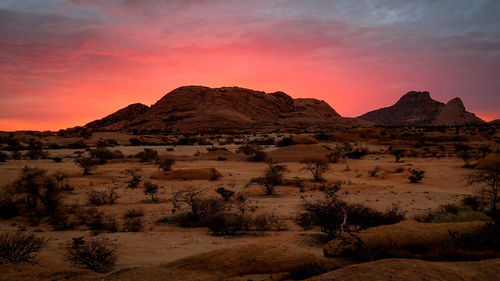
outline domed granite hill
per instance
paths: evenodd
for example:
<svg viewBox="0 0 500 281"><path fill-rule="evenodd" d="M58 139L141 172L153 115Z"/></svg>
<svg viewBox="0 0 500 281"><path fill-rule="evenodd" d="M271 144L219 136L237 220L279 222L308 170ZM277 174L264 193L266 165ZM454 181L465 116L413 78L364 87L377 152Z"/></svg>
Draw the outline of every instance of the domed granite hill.
<svg viewBox="0 0 500 281"><path fill-rule="evenodd" d="M238 131L260 129L294 129L320 127L342 124L355 124L360 123L357 119L343 118L331 107L326 102L314 99L295 99L282 92L269 93L236 87L211 88L200 86L185 86L176 89L167 94L150 107L146 108L132 105L118 111L102 119L85 125L99 131L116 131L120 130L133 131L161 131L184 132ZM130 115L122 116L127 111Z"/></svg>
<svg viewBox="0 0 500 281"><path fill-rule="evenodd" d="M460 98L454 98L447 103L441 110L438 116L433 120L432 125L458 125L479 123L483 123L484 121L477 117L472 113L466 111L462 101Z"/></svg>
<svg viewBox="0 0 500 281"><path fill-rule="evenodd" d="M372 111L358 117L360 119L368 120L380 125L389 126L427 126L431 125L442 126L447 126L471 124L484 123L484 121L480 119L473 114L466 111L462 101L458 98L453 99L445 105L445 104L431 98L429 92L419 92L411 91L400 98L398 102L391 106Z"/></svg>

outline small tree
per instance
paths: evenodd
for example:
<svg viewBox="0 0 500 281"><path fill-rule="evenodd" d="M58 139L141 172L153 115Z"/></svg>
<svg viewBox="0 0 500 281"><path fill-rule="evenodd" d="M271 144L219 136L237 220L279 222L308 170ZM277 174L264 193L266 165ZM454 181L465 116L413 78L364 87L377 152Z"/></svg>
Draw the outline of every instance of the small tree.
<svg viewBox="0 0 500 281"><path fill-rule="evenodd" d="M404 154L407 151L404 149L393 149L392 148L391 153L395 158L395 160L398 164L399 163L401 158Z"/></svg>
<svg viewBox="0 0 500 281"><path fill-rule="evenodd" d="M89 157L80 157L75 159L75 163L83 169L83 175L89 175L92 169L93 169L99 164L99 160Z"/></svg>
<svg viewBox="0 0 500 281"><path fill-rule="evenodd" d="M497 204L500 200L499 196L500 186L500 161L498 160L494 160L486 162L484 161L479 163L477 171L468 175L467 178L469 184L471 185L476 183L482 185L482 192L485 196L489 198L490 204L490 210L493 218L497 218Z"/></svg>
<svg viewBox="0 0 500 281"><path fill-rule="evenodd" d="M268 162L268 167L265 171L263 176L256 179L254 181L265 188L266 192L266 195L270 195L274 194L275 188L277 186L281 185L283 181L283 176L284 166L280 165L273 164L272 162Z"/></svg>
<svg viewBox="0 0 500 281"><path fill-rule="evenodd" d="M159 187L158 185L148 181L146 182L144 182L144 194L147 195L151 196L151 200L154 201L158 201L157 192L158 194Z"/></svg>
<svg viewBox="0 0 500 281"><path fill-rule="evenodd" d="M312 158L301 161L302 164L304 164L304 168L312 174L314 178L314 181L319 182L324 181L323 177L322 179L322 175L328 168L328 162L323 158Z"/></svg>
<svg viewBox="0 0 500 281"><path fill-rule="evenodd" d="M425 172L424 170L412 169L410 167L409 172L408 179L413 183L417 183L421 181L423 179Z"/></svg>
<svg viewBox="0 0 500 281"><path fill-rule="evenodd" d="M66 257L72 265L81 268L89 269L93 271L101 273L108 272L114 267L117 258L116 251L116 245L110 240L106 238L96 238L85 241L83 237L76 238L73 238L72 242L67 244L65 247L66 251Z"/></svg>
<svg viewBox="0 0 500 281"><path fill-rule="evenodd" d="M127 185L130 188L137 188L141 181L141 175L137 174L142 170L139 168L130 168L125 170L125 174L130 177L130 178Z"/></svg>

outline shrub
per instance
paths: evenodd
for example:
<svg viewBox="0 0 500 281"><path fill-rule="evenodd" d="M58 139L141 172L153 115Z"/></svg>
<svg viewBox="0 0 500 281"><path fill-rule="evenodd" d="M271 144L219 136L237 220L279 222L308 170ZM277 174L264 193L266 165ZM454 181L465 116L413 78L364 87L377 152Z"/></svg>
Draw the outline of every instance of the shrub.
<svg viewBox="0 0 500 281"><path fill-rule="evenodd" d="M39 159L43 159L47 158L48 154L47 152L42 150L43 149L33 149L26 152L25 157L30 159L33 160Z"/></svg>
<svg viewBox="0 0 500 281"><path fill-rule="evenodd" d="M83 237L76 238L73 238L72 242L67 244L65 247L66 253L66 257L72 265L80 268L89 269L93 271L101 273L108 272L114 267L117 257L116 250L116 246L113 242L106 238L96 238L85 241Z"/></svg>
<svg viewBox="0 0 500 281"><path fill-rule="evenodd" d="M252 224L256 231L282 231L286 229L286 225L284 221L274 213L270 213L272 214L262 214L258 215L252 220Z"/></svg>
<svg viewBox="0 0 500 281"><path fill-rule="evenodd" d="M422 215L416 217L415 220L422 222L436 223L453 222L460 222L480 220L481 221L488 221L492 219L484 213L476 210L474 210L470 207L465 205L445 204L434 210Z"/></svg>
<svg viewBox="0 0 500 281"><path fill-rule="evenodd" d="M397 223L405 217L396 210L398 209L394 207L383 213L359 204L350 204L338 198L337 193L341 187L339 183L325 187L323 193L323 197L312 202L305 200L296 219L296 223L304 229L311 229L316 226L319 226L321 231L327 234L331 237L335 237L346 231L358 231L370 227L380 225Z"/></svg>
<svg viewBox="0 0 500 281"><path fill-rule="evenodd" d="M170 171L172 166L175 162L175 160L173 159L166 159L164 160L160 160L158 161L159 167L162 171Z"/></svg>
<svg viewBox="0 0 500 281"><path fill-rule="evenodd" d="M421 181L424 177L425 171L423 170L415 169L411 169L410 167L409 172L408 179L409 179L411 183L417 183Z"/></svg>
<svg viewBox="0 0 500 281"><path fill-rule="evenodd" d="M125 174L130 177L127 183L127 187L130 188L137 188L141 181L141 175L137 174L142 170L139 168L130 168L125 170Z"/></svg>
<svg viewBox="0 0 500 281"><path fill-rule="evenodd" d="M141 140L137 138L130 138L129 141L131 146L138 146L142 144Z"/></svg>
<svg viewBox="0 0 500 281"><path fill-rule="evenodd" d="M248 161L255 162L262 162L266 160L267 158L267 154L263 151L259 151L261 150L254 152L254 155L248 158Z"/></svg>
<svg viewBox="0 0 500 281"><path fill-rule="evenodd" d="M142 230L143 226L143 222L144 210L142 209L136 208L138 209L130 209L126 210L123 216L124 221L123 226L123 230L129 232L138 232Z"/></svg>
<svg viewBox="0 0 500 281"><path fill-rule="evenodd" d="M242 152L243 153L246 155L251 155L256 153L254 152L261 150L259 146L255 145L247 144L240 146L237 150L238 153Z"/></svg>
<svg viewBox="0 0 500 281"><path fill-rule="evenodd" d="M57 177L57 175L47 175L46 171L41 169L35 168L24 167L20 177L11 186L11 191L20 196L20 200L15 202L17 203L24 216L28 218L33 224L37 224L40 218L53 215L57 211L60 206L62 179Z"/></svg>
<svg viewBox="0 0 500 281"><path fill-rule="evenodd" d="M121 197L120 195L116 193L116 187L112 188L109 188L105 190L100 191L92 190L87 193L87 198L88 202L90 205L99 206L109 204L113 204Z"/></svg>
<svg viewBox="0 0 500 281"><path fill-rule="evenodd" d="M147 148L145 148L144 151L142 151L136 154L136 158L139 158L141 162L150 162L156 160L158 157L158 152L155 150Z"/></svg>
<svg viewBox="0 0 500 281"><path fill-rule="evenodd" d="M376 177L378 172L379 172L380 168L379 166L375 166L373 169L369 170L368 169L368 173L370 177Z"/></svg>
<svg viewBox="0 0 500 281"><path fill-rule="evenodd" d="M112 151L106 148L97 148L99 149L90 150L90 156L93 158L98 159L100 165L107 163L108 160L115 159L123 159L124 157L123 153L122 152L118 150Z"/></svg>
<svg viewBox="0 0 500 281"><path fill-rule="evenodd" d="M248 213L255 211L256 207L251 204L244 195L239 194L230 205L225 207L222 205L217 205L216 209L212 207L210 214L207 219L208 224L207 225L213 235L235 235L239 231L248 229L250 221L250 217Z"/></svg>
<svg viewBox="0 0 500 281"><path fill-rule="evenodd" d="M172 198L173 208L172 212L176 214L175 221L181 225L186 227L193 226L205 226L209 224L210 219L214 217L219 212L225 207L222 201L208 198L202 198L203 191L200 190L194 187L189 186L178 190L172 190Z"/></svg>
<svg viewBox="0 0 500 281"><path fill-rule="evenodd" d="M269 161L268 166L268 167L265 171L263 176L252 180L253 181L262 186L265 188L266 195L270 195L274 194L275 188L277 186L281 185L283 181L283 172L285 168L281 165L277 165L270 162Z"/></svg>
<svg viewBox="0 0 500 281"><path fill-rule="evenodd" d="M301 161L301 162L304 166L303 168L308 171L313 175L314 181L319 182L324 181L323 177L322 179L322 175L328 168L328 163L326 159L320 158L311 158Z"/></svg>
<svg viewBox="0 0 500 281"><path fill-rule="evenodd" d="M350 159L360 159L367 155L368 154L368 150L367 148L363 148L357 147L349 151L345 152L345 156Z"/></svg>
<svg viewBox="0 0 500 281"><path fill-rule="evenodd" d="M243 228L241 221L236 214L218 213L210 218L210 223L207 225L212 234L217 236L222 235L234 235Z"/></svg>
<svg viewBox="0 0 500 281"><path fill-rule="evenodd" d="M42 248L45 242L43 238L39 238L32 233L16 232L4 232L0 234L0 264L8 263L31 262L34 258L35 254Z"/></svg>
<svg viewBox="0 0 500 281"><path fill-rule="evenodd" d="M8 155L5 153L0 151L0 162L6 162L7 158L8 160Z"/></svg>
<svg viewBox="0 0 500 281"><path fill-rule="evenodd" d="M105 215L104 213L100 211L95 208L91 208L79 214L80 224L87 225L93 230L114 232L118 231L118 225L115 218L109 215Z"/></svg>
<svg viewBox="0 0 500 281"><path fill-rule="evenodd" d="M476 211L480 209L480 208L483 204L479 198L474 196L465 196L461 201L462 205L470 207L472 210Z"/></svg>
<svg viewBox="0 0 500 281"><path fill-rule="evenodd" d="M158 185L148 181L146 182L144 182L144 194L147 195L151 196L151 200L154 201L158 201L157 195L159 188L159 186Z"/></svg>
<svg viewBox="0 0 500 281"><path fill-rule="evenodd" d="M229 202L231 198L234 194L234 192L230 190L228 190L223 187L220 187L215 190L221 197L222 197L225 202Z"/></svg>
<svg viewBox="0 0 500 281"><path fill-rule="evenodd" d="M75 159L75 163L83 169L83 175L89 175L92 169L93 170L99 163L99 161L100 160L89 157L79 157Z"/></svg>
<svg viewBox="0 0 500 281"><path fill-rule="evenodd" d="M53 161L57 163L61 163L63 159L62 157L56 156L52 158Z"/></svg>
<svg viewBox="0 0 500 281"><path fill-rule="evenodd" d="M285 137L278 141L277 146L280 147L290 146L294 144L293 139L292 137L288 136L289 137Z"/></svg>
<svg viewBox="0 0 500 281"><path fill-rule="evenodd" d="M500 193L500 163L499 161L491 163L486 162L484 163L480 163L479 168L475 172L468 175L467 178L469 185L476 184L481 184L482 186L481 193L489 200L490 206L490 212L495 219L497 216L497 204L500 200L499 191Z"/></svg>
<svg viewBox="0 0 500 281"><path fill-rule="evenodd" d="M391 149L391 154L395 157L395 161L398 163L400 162L400 157L401 159L402 155L403 157L406 150L404 149Z"/></svg>
<svg viewBox="0 0 500 281"><path fill-rule="evenodd" d="M10 198L7 197L7 198L0 200L0 218L4 220L10 219L10 218L18 216L20 214L20 210L17 203Z"/></svg>

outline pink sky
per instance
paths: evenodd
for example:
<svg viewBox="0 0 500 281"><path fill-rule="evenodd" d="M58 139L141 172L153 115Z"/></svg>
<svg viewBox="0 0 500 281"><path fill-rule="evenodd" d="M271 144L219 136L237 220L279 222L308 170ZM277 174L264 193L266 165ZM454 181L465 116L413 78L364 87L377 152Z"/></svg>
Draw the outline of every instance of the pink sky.
<svg viewBox="0 0 500 281"><path fill-rule="evenodd" d="M500 3L496 1L393 1L336 1L136 1L116 0L104 1L82 0L0 0L0 130L54 130L80 125L105 116L131 103L139 102L150 105L175 88L185 85L203 85L212 87L237 86L270 92L283 91L294 97L312 97L325 100L342 116L354 117L378 108L392 105L405 93L412 90L428 90L434 99L444 102L459 96L469 110L486 120L500 118Z"/></svg>

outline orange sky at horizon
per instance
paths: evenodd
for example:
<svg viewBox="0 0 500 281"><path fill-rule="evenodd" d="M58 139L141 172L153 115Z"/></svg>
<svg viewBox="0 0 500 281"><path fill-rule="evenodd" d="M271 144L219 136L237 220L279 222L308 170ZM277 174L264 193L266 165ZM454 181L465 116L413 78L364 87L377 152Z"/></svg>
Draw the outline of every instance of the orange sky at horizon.
<svg viewBox="0 0 500 281"><path fill-rule="evenodd" d="M190 1L54 0L1 0L0 8L0 131L25 130L57 130L82 125L105 116L132 103L138 102L150 105L175 88L188 85L200 85L212 87L235 86L269 92L282 91L295 98L309 97L324 100L342 116L353 117L393 104L408 91L429 91L432 98L444 103L455 97L461 97L467 110L487 121L500 118L500 21L500 2L488 0L479 2L463 0L385 2L381 1L277 1Z"/></svg>

